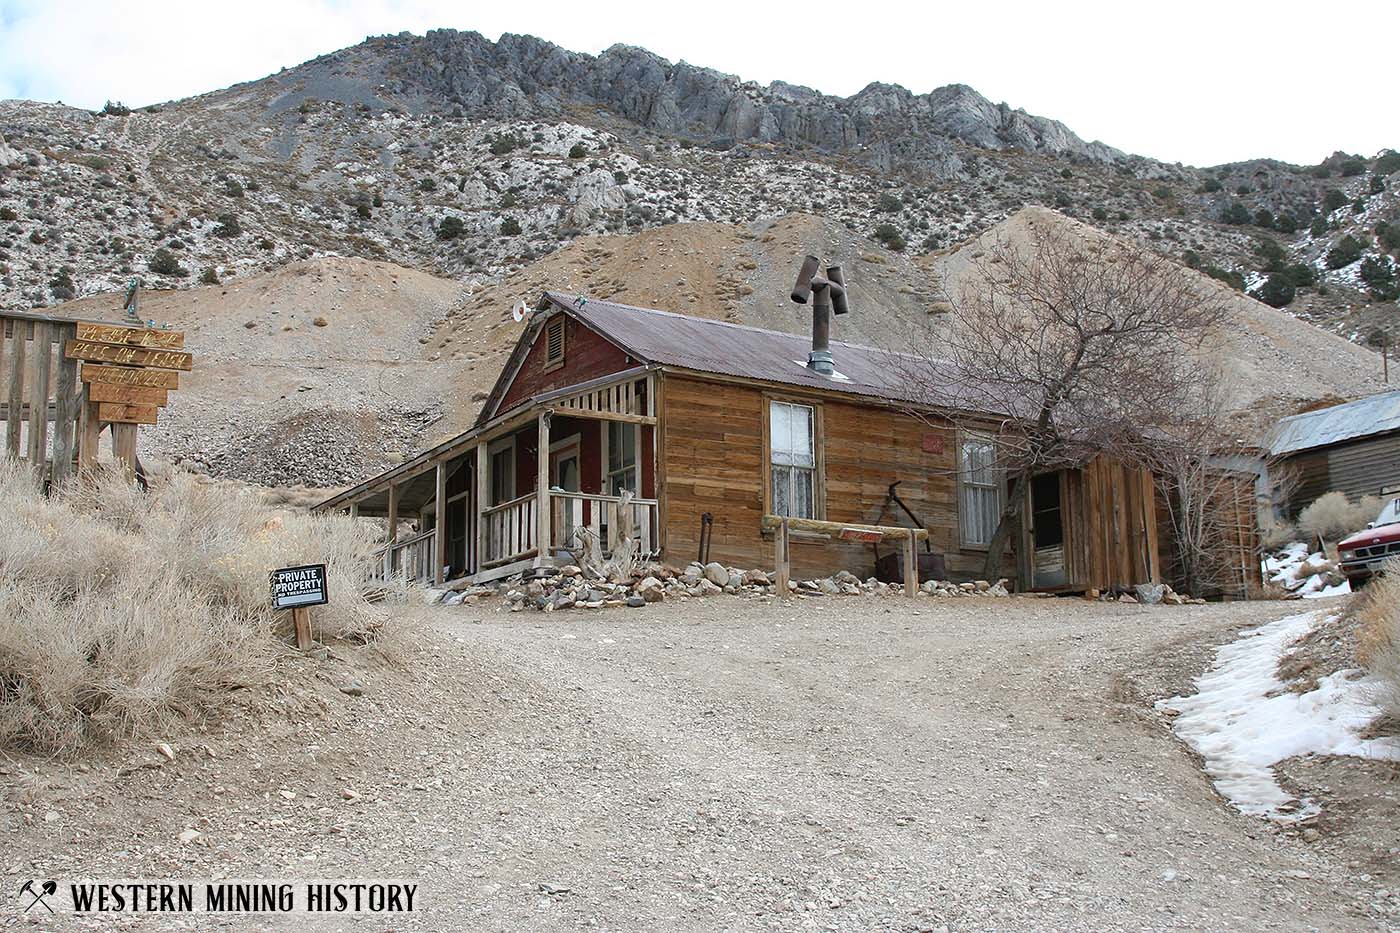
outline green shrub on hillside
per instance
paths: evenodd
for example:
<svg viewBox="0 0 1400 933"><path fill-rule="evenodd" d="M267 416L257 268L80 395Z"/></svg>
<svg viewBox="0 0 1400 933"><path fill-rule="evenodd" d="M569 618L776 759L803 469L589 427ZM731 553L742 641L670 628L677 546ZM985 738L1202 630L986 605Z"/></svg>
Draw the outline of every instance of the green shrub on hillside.
<svg viewBox="0 0 1400 933"><path fill-rule="evenodd" d="M457 238L465 232L465 224L458 216L448 215L441 220L436 231L437 238L441 240L452 240Z"/></svg>
<svg viewBox="0 0 1400 933"><path fill-rule="evenodd" d="M588 154L588 148L581 142L577 142L571 146L567 156L571 159L580 159L585 158Z"/></svg>
<svg viewBox="0 0 1400 933"><path fill-rule="evenodd" d="M887 248L893 251L903 251L907 245L899 230L894 225L887 223L882 223L875 228L873 235L875 239Z"/></svg>
<svg viewBox="0 0 1400 933"><path fill-rule="evenodd" d="M1348 199L1339 189L1333 188L1328 188L1323 192L1322 209L1324 213L1329 214L1348 203Z"/></svg>
<svg viewBox="0 0 1400 933"><path fill-rule="evenodd" d="M213 236L229 239L239 236L243 231L236 215L231 213L218 214L216 226L211 231Z"/></svg>
<svg viewBox="0 0 1400 933"><path fill-rule="evenodd" d="M894 213L898 212L902 209L903 205L902 201L896 196L888 192L882 192L877 199L876 210L885 213Z"/></svg>
<svg viewBox="0 0 1400 933"><path fill-rule="evenodd" d="M1326 268L1334 270L1354 263L1362 257L1364 247L1357 239L1350 235L1346 235L1327 252L1325 259Z"/></svg>
<svg viewBox="0 0 1400 933"><path fill-rule="evenodd" d="M1226 270L1220 266L1203 266L1201 271L1211 277L1227 284L1239 291L1245 291L1245 281L1242 273L1232 270Z"/></svg>
<svg viewBox="0 0 1400 933"><path fill-rule="evenodd" d="M1292 281L1285 275L1278 273L1271 273L1254 294L1261 301L1275 308L1284 307L1294 300L1296 293L1296 288Z"/></svg>
<svg viewBox="0 0 1400 933"><path fill-rule="evenodd" d="M522 230L521 226L517 220L513 217L508 216L502 220L499 230L500 234L504 236L517 236L521 234Z"/></svg>
<svg viewBox="0 0 1400 933"><path fill-rule="evenodd" d="M1400 171L1400 153L1393 150L1386 150L1376 161L1373 169L1376 174L1384 176Z"/></svg>
<svg viewBox="0 0 1400 933"><path fill-rule="evenodd" d="M1223 185L1217 178L1207 178L1202 182L1201 191L1205 193L1213 193L1223 190Z"/></svg>
<svg viewBox="0 0 1400 933"><path fill-rule="evenodd" d="M188 275L188 270L181 266L175 256L169 249L162 247L154 252L148 264L148 269L152 272L158 274L177 277L183 277Z"/></svg>
<svg viewBox="0 0 1400 933"><path fill-rule="evenodd" d="M1224 223L1234 225L1244 225L1251 222L1252 216L1246 206L1242 203L1238 201L1233 201L1225 210L1221 218Z"/></svg>
<svg viewBox="0 0 1400 933"><path fill-rule="evenodd" d="M1360 279L1367 284L1373 297L1381 301L1393 301L1400 297L1400 287L1397 283L1396 268L1388 256L1369 256L1362 261L1359 272Z"/></svg>

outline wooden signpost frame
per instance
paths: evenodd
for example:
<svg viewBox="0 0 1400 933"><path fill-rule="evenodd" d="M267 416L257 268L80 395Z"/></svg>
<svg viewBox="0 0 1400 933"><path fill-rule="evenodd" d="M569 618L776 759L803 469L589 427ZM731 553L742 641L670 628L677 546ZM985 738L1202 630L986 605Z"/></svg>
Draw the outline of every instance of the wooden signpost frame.
<svg viewBox="0 0 1400 933"><path fill-rule="evenodd" d="M902 541L904 550L904 591L906 596L913 597L919 593L917 542L928 537L927 529L834 522L775 515L763 515L761 522L762 529L774 531L777 584L780 598L790 598L791 560L791 534L793 530L823 534L846 540L870 541L894 539Z"/></svg>

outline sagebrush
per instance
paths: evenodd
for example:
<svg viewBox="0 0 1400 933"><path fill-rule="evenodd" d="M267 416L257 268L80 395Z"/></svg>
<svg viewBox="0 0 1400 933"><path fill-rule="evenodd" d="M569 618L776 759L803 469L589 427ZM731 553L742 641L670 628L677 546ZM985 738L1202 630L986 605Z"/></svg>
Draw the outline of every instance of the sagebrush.
<svg viewBox="0 0 1400 933"><path fill-rule="evenodd" d="M150 729L172 716L200 714L227 689L254 684L267 674L283 640L277 635L283 620L269 606L268 571L276 566L326 562L331 603L315 612L318 637L370 637L380 624L380 614L360 596L375 544L370 530L348 518L269 509L252 493L204 485L187 474L176 474L144 492L114 476L65 485L44 496L27 470L10 461L0 461L0 498L7 518L0 526L0 746L53 754L71 753L99 736Z"/></svg>
<svg viewBox="0 0 1400 933"><path fill-rule="evenodd" d="M1364 496L1353 502L1343 492L1333 491L1320 496L1300 512L1296 523L1299 530L1310 536L1317 535L1327 540L1336 540L1347 536L1363 528L1377 517L1382 507L1381 500L1374 496Z"/></svg>
<svg viewBox="0 0 1400 933"><path fill-rule="evenodd" d="M1388 562L1385 573L1372 579L1366 587L1353 597L1352 609L1357 621L1357 661L1381 683L1378 699L1380 705L1389 718L1400 724L1400 558Z"/></svg>

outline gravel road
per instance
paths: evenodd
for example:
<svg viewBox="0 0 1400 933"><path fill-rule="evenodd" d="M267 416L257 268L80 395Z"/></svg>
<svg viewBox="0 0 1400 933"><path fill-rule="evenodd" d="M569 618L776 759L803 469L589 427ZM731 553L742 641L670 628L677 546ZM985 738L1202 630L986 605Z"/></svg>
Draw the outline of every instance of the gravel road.
<svg viewBox="0 0 1400 933"><path fill-rule="evenodd" d="M1185 688L1232 632L1297 610L1296 604L1265 603L1168 608L1053 600L944 601L859 598L774 602L725 598L590 613L508 613L484 606L413 610L421 626L392 663L338 649L339 661L284 661L280 676L317 685L262 693L205 733L175 737L176 760L164 763L145 746L114 752L83 775L53 763L8 761L5 826L21 842L11 875L417 878L426 911L408 920L261 918L259 929L959 930L1385 929L1400 923L1393 900L1339 848L1313 844L1228 810L1149 704L1154 697ZM342 693L350 677L363 683L363 696ZM185 828L202 834L184 846L176 840Z"/></svg>

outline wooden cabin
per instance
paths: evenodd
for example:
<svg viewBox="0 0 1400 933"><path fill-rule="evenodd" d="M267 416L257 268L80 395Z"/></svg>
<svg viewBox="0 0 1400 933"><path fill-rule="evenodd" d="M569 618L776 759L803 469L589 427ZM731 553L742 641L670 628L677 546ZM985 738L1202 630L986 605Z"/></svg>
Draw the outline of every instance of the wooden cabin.
<svg viewBox="0 0 1400 933"><path fill-rule="evenodd" d="M704 558L739 567L772 567L776 542L761 520L771 514L867 525L911 525L917 515L953 581L979 577L1007 490L996 464L993 430L1003 419L987 415L987 432L959 426L913 391L889 352L833 341L836 374L825 377L806 367L808 339L801 336L551 292L545 293L470 430L322 503L318 508L387 517L390 530L384 570L435 581L463 577L479 582L568 561L582 534L594 534L605 551L614 543L623 489L644 550L676 566ZM1023 588L1078 589L1155 581L1160 578L1153 484L1144 473L1100 461L1032 483L1026 528L1011 544L1022 556L1002 563ZM847 570L865 579L873 573L879 544L793 532L791 570L799 580ZM410 518L420 531L400 538L396 530ZM894 483L906 512L890 499ZM708 526L708 551L702 555L702 534Z"/></svg>

